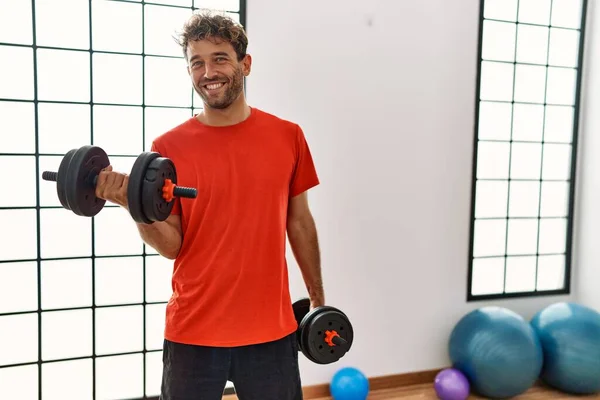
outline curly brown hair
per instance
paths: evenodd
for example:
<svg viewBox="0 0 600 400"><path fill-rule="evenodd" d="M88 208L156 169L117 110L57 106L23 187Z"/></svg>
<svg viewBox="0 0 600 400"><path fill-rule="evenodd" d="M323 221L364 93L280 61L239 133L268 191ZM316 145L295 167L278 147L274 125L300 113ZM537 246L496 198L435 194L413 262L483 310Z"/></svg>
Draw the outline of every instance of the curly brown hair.
<svg viewBox="0 0 600 400"><path fill-rule="evenodd" d="M211 10L201 10L196 12L187 20L177 38L177 42L182 48L184 55L187 61L187 49L189 42L207 39L219 39L230 43L235 50L238 60L241 61L246 55L248 40L247 36L243 27L230 17L223 13L218 13Z"/></svg>

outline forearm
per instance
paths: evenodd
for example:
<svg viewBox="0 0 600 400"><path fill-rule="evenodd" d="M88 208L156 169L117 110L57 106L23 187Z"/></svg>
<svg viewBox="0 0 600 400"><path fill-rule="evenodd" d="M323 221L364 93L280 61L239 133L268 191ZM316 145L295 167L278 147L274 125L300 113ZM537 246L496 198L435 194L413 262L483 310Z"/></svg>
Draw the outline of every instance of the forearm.
<svg viewBox="0 0 600 400"><path fill-rule="evenodd" d="M321 268L320 252L319 248L318 237L314 220L310 216L299 220L288 223L288 238L294 255L302 274L310 299L313 304L324 305L325 299Z"/></svg>
<svg viewBox="0 0 600 400"><path fill-rule="evenodd" d="M153 248L161 255L169 259L175 259L179 252L182 242L182 237L177 227L171 225L164 221L151 224L136 223L137 227L141 237L145 243Z"/></svg>

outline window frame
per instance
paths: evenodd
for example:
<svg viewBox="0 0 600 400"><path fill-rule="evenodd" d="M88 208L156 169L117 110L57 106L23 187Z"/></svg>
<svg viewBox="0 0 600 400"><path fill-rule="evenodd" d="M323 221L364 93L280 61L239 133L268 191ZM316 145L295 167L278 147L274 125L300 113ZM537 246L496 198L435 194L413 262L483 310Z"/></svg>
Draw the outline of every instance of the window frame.
<svg viewBox="0 0 600 400"><path fill-rule="evenodd" d="M508 255L505 247L504 254L490 257L497 258L504 258L503 288L501 293L473 294L474 261L478 257L474 256L477 195L477 182L479 133L482 73L484 42L484 29L486 0L480 0L480 8L478 30L477 70L476 79L473 147L470 216L467 285L466 302L504 299L567 295L571 293L571 288L573 253L573 239L574 211L575 205L579 134L579 122L581 106L581 93L583 72L587 13L588 9L588 0L582 0L580 20L577 64L573 69L577 70L573 110L572 139L571 143L572 147L570 165L570 175L567 181L569 185L568 196L568 209L566 219L564 281L562 289L548 290L538 290L515 292L506 292L506 282L507 258L516 256ZM512 117L515 102L513 90L511 105L511 138L505 142L512 145ZM513 84L515 77L514 72L517 65L524 65L515 59L512 63L513 67ZM508 222L511 218L507 211L505 218L507 224L505 240L508 235ZM551 20L548 25L538 25L545 27L552 28ZM508 178L501 180L510 183L510 173ZM518 37L515 37L515 49L518 44ZM547 106L545 99L543 103L532 103ZM539 183L546 181L540 176ZM517 0L517 14L519 9L519 0ZM507 209L510 198L510 193L507 199ZM518 27L518 16L514 24ZM554 0L550 0L551 10ZM534 254L538 260L540 254ZM545 218L538 216L538 221Z"/></svg>
<svg viewBox="0 0 600 400"><path fill-rule="evenodd" d="M5 364L0 364L0 370L26 366L37 366L37 386L38 398L43 399L43 365L64 361L91 360L91 386L93 399L97 399L97 371L96 360L100 358L124 355L142 355L143 392L144 396L138 399L158 400L158 396L146 396L147 366L146 354L162 352L162 349L146 349L147 305L167 304L167 301L154 302L148 301L146 295L147 261L148 257L161 257L155 252L147 253L147 246L143 245L139 254L97 255L95 251L96 243L96 233L95 218L91 218L90 224L91 248L90 254L79 257L60 257L52 258L42 257L42 237L41 218L42 210L62 208L63 207L42 205L40 186L52 184L42 182L41 174L42 170L40 159L45 156L64 156L64 154L46 154L40 151L40 141L39 104L74 104L89 105L90 117L90 140L94 140L94 105L99 105L93 98L93 54L133 54L128 52L97 50L92 47L93 31L93 0L89 0L88 6L90 47L86 49L78 49L69 47L41 46L37 44L36 0L31 0L31 17L32 41L27 44L0 41L0 46L10 46L32 50L33 84L33 99L0 98L1 103L12 102L29 104L33 106L35 147L29 152L0 152L0 158L17 157L35 157L35 205L0 207L0 211L35 210L37 236L35 245L37 257L29 259L1 259L0 265L35 263L36 281L37 309L19 310L0 313L0 318L28 314L37 315L37 361ZM89 102L40 100L38 94L38 49L61 50L74 50L88 55L90 62L89 66L90 94ZM77 259L90 262L91 305L76 307L63 307L49 310L43 307L42 298L42 264L46 261L61 261ZM92 355L44 360L42 350L43 342L43 315L57 311L74 311L83 310L91 312L91 337ZM141 259L142 269L143 303L133 303L98 305L94 302L94 293L97 287L95 274L97 259L136 257ZM122 353L97 354L96 341L96 309L137 306L143 306L142 350ZM144 35L145 5L199 10L194 5L194 0L188 0L189 6L180 6L151 1L103 0L105 1L126 3L140 5L142 25L142 51L134 54L141 57L142 65L139 70L144 74L145 66ZM239 4L239 22L247 30L247 0L238 0ZM140 135L145 144L147 130L143 116ZM141 108L144 117L146 106L146 99L142 98L142 103L133 105ZM234 394L233 386L227 385L224 394ZM193 112L197 107L192 100L190 107L182 107ZM108 155L112 157L135 157L135 155ZM114 106L126 107L132 104L119 104ZM107 203L105 208L118 208ZM144 81L142 81L142 97L144 92Z"/></svg>

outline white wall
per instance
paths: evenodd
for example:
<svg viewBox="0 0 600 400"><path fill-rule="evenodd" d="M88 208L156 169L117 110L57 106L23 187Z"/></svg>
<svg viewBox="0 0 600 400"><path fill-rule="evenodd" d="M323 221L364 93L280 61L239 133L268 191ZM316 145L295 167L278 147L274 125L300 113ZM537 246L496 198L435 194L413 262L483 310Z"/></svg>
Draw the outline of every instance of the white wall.
<svg viewBox="0 0 600 400"><path fill-rule="evenodd" d="M447 338L455 322L469 310L491 303L466 303L475 100L477 61L479 0L444 1L320 0L253 0L248 2L248 31L254 68L247 84L250 104L301 124L311 146L323 184L309 195L320 232L327 301L349 313L357 336L352 351L335 364L320 366L302 359L303 384L327 383L337 369L348 364L362 369L369 377L437 368L447 365ZM527 318L544 306L569 296L492 302L512 308ZM291 284L294 297L305 296L304 285L290 254Z"/></svg>
<svg viewBox="0 0 600 400"><path fill-rule="evenodd" d="M600 116L597 112L600 102L600 50L598 46L600 42L600 30L598 26L600 19L600 5L593 1L589 1L588 7L586 37L585 60L583 67L582 98L580 125L579 164L579 177L577 199L577 245L575 249L577 256L577 269L574 283L581 302L596 309L600 309L600 247L598 243L600 236L600 159L598 155L600 151L600 138L598 134L600 127Z"/></svg>

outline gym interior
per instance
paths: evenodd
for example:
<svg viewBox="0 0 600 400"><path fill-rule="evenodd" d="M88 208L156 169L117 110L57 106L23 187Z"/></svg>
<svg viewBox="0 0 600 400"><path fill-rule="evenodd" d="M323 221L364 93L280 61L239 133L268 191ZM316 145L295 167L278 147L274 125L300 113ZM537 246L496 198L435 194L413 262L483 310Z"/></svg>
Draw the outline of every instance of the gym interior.
<svg viewBox="0 0 600 400"><path fill-rule="evenodd" d="M173 263L143 244L127 211L107 203L98 214L87 218L63 207L52 177L69 151L90 144L104 148L115 170L131 171L140 153L149 151L152 139L203 109L201 100L193 90L173 34L196 8L211 8L229 14L246 27L253 64L245 86L249 104L300 124L305 132L322 183L309 194L318 228L327 304L342 311L353 337L340 342L346 348L334 362L316 362L306 353L299 358L306 399L365 399L568 398L582 393L595 398L600 391L600 320L598 220L600 153L600 117L593 113L600 104L600 4L585 0L335 1L217 0L1 0L0 5L0 165L5 177L0 213L0 398L10 400L92 400L159 399L165 305L171 294L170 280ZM289 250L290 289L294 300L308 296L299 270ZM236 398L230 385L223 397Z"/></svg>

